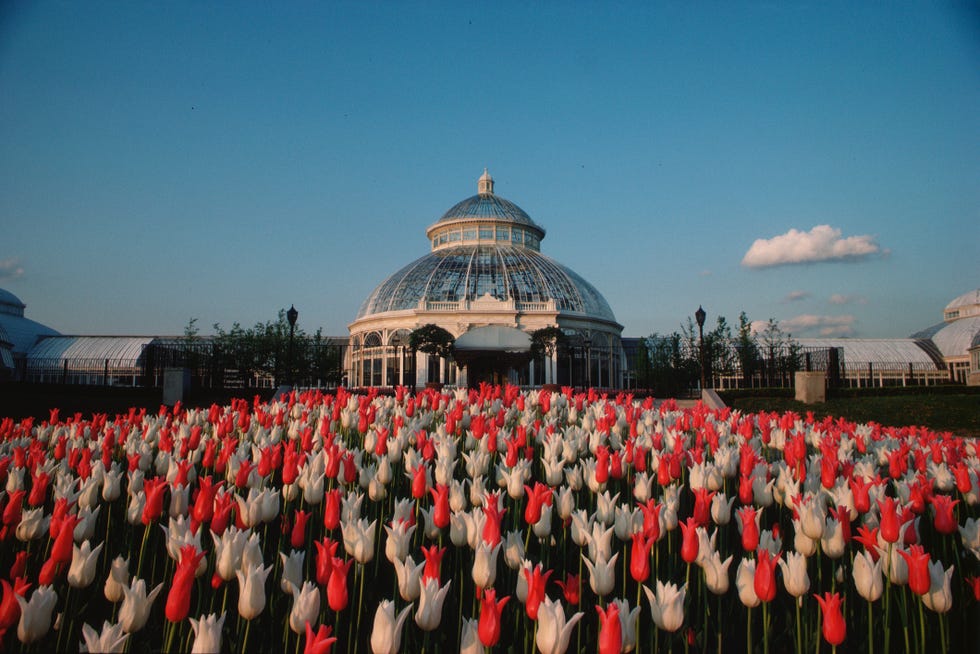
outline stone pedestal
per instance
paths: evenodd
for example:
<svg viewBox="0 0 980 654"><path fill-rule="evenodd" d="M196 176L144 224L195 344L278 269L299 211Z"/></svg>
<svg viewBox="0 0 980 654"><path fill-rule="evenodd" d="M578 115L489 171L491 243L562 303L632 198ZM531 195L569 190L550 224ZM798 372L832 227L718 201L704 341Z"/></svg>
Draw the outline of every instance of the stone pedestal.
<svg viewBox="0 0 980 654"><path fill-rule="evenodd" d="M821 403L826 401L826 372L795 372L795 399L806 404Z"/></svg>
<svg viewBox="0 0 980 654"><path fill-rule="evenodd" d="M173 406L179 401L183 401L186 393L190 386L191 376L190 370L186 368L168 368L164 370L163 385L162 403L168 406Z"/></svg>

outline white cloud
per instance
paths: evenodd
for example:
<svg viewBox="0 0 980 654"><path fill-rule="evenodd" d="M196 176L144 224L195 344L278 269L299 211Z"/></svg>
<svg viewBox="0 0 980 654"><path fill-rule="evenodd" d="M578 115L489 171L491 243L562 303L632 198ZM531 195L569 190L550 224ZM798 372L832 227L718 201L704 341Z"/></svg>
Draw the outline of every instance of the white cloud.
<svg viewBox="0 0 980 654"><path fill-rule="evenodd" d="M743 257L742 265L753 268L759 268L783 265L834 261L857 260L880 253L881 249L872 236L868 235L841 238L841 230L827 225L817 225L808 232L791 229L786 233L769 239L757 239Z"/></svg>
<svg viewBox="0 0 980 654"><path fill-rule="evenodd" d="M24 272L24 269L17 258L8 258L6 259L0 259L0 280L8 280L17 279L23 276Z"/></svg>
<svg viewBox="0 0 980 654"><path fill-rule="evenodd" d="M781 330L796 336L845 337L854 335L856 319L854 315L839 315L835 316L804 314L785 320L779 321L779 326Z"/></svg>
<svg viewBox="0 0 980 654"><path fill-rule="evenodd" d="M800 290L796 290L791 292L784 297L781 303L788 303L800 301L810 298L810 293L805 291Z"/></svg>
<svg viewBox="0 0 980 654"><path fill-rule="evenodd" d="M829 297L829 302L835 305L858 304L862 305L867 304L867 300L864 296L856 295L834 294Z"/></svg>

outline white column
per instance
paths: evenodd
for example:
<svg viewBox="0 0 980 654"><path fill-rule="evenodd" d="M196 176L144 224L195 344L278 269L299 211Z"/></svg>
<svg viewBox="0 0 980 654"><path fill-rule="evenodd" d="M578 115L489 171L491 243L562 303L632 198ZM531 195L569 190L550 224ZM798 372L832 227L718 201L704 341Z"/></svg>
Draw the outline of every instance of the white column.
<svg viewBox="0 0 980 654"><path fill-rule="evenodd" d="M388 386L388 378L387 380L388 372L387 360L388 358L388 346L383 346L381 349L382 372L381 377L381 386L384 387Z"/></svg>
<svg viewBox="0 0 980 654"><path fill-rule="evenodd" d="M416 386L421 388L425 386L428 378L428 355L420 352L416 352Z"/></svg>

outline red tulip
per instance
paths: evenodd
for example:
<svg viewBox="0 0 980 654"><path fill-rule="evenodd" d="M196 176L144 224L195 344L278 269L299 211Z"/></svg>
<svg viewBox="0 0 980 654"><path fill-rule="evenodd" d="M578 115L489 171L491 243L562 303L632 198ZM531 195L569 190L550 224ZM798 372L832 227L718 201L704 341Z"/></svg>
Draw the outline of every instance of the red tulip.
<svg viewBox="0 0 980 654"><path fill-rule="evenodd" d="M230 520L231 516L237 505L233 492L220 495L216 495L214 505L214 509L210 524L210 530L214 532L218 537L222 536L226 529Z"/></svg>
<svg viewBox="0 0 980 654"><path fill-rule="evenodd" d="M26 597L26 593L31 584L27 583L26 579L20 578L15 578L13 586L5 579L0 580L3 591L2 600L0 600L0 634L12 626L16 625L19 621L21 612L16 596Z"/></svg>
<svg viewBox="0 0 980 654"><path fill-rule="evenodd" d="M167 481L165 477L158 477L144 482L144 489L146 500L141 520L143 524L148 526L160 517L163 511L163 502L164 498L163 494L167 486Z"/></svg>
<svg viewBox="0 0 980 654"><path fill-rule="evenodd" d="M54 540L61 531L62 524L69 511L69 507L68 499L63 497L55 501L50 522L49 530L50 538Z"/></svg>
<svg viewBox="0 0 980 654"><path fill-rule="evenodd" d="M73 556L73 537L74 531L80 520L77 515L66 515L61 522L60 529L55 537L49 556L49 558L58 564L70 564Z"/></svg>
<svg viewBox="0 0 980 654"><path fill-rule="evenodd" d="M501 542L501 534L500 529L501 521L507 510L505 509L501 511L498 507L497 494L493 493L488 495L483 509L486 519L482 535L483 541L493 546Z"/></svg>
<svg viewBox="0 0 980 654"><path fill-rule="evenodd" d="M886 497L878 501L880 516L879 524L881 537L888 543L896 543L899 539L901 525L897 511L895 498Z"/></svg>
<svg viewBox="0 0 980 654"><path fill-rule="evenodd" d="M525 609L528 616L533 620L537 619L539 605L544 599L547 581L553 571L549 570L542 574L542 564L538 563L532 571L522 567L522 572L527 580L528 588Z"/></svg>
<svg viewBox="0 0 980 654"><path fill-rule="evenodd" d="M314 542L317 551L316 562L316 580L319 585L326 587L330 579L332 571L332 560L340 544L327 537L319 541Z"/></svg>
<svg viewBox="0 0 980 654"><path fill-rule="evenodd" d="M298 509L294 513L294 522L290 537L290 544L295 549L299 549L303 547L306 541L306 529L307 523L312 513Z"/></svg>
<svg viewBox="0 0 980 654"><path fill-rule="evenodd" d="M221 483L214 485L211 475L199 478L199 485L195 494L194 504L190 512L191 517L194 524L201 524L210 521L214 514L214 502L216 494L221 487Z"/></svg>
<svg viewBox="0 0 980 654"><path fill-rule="evenodd" d="M525 522L529 525L533 525L540 521L543 504L550 504L552 496L552 489L546 485L540 482L536 482L533 488L526 485L524 486L527 496L527 504L525 508L524 517Z"/></svg>
<svg viewBox="0 0 980 654"><path fill-rule="evenodd" d="M425 496L428 487L427 472L426 466L424 464L420 464L413 470L413 479L411 487L412 497L416 499L420 499Z"/></svg>
<svg viewBox="0 0 980 654"><path fill-rule="evenodd" d="M775 568L780 558L781 554L777 554L774 558L770 558L770 554L768 550L760 548L757 552L757 557L755 573L753 583L754 590L758 598L763 602L769 602L775 597L776 593Z"/></svg>
<svg viewBox="0 0 980 654"><path fill-rule="evenodd" d="M324 527L329 531L336 529L340 525L341 503L341 493L339 488L335 488L325 493L325 502L323 518Z"/></svg>
<svg viewBox="0 0 980 654"><path fill-rule="evenodd" d="M828 592L822 596L814 594L821 608L823 617L822 624L822 634L825 640L830 644L834 646L841 644L844 640L846 636L846 625L841 610L841 604L842 600L840 594L836 593L832 594Z"/></svg>
<svg viewBox="0 0 980 654"><path fill-rule="evenodd" d="M972 481L970 475L970 469L964 462L960 461L953 469L953 472L956 486L958 491L964 494L970 491L972 487Z"/></svg>
<svg viewBox="0 0 980 654"><path fill-rule="evenodd" d="M25 575L26 566L29 558L29 552L25 550L17 551L14 562L11 566L8 576L9 579L14 580Z"/></svg>
<svg viewBox="0 0 980 654"><path fill-rule="evenodd" d="M758 526L756 519L757 513L755 508L751 506L746 506L738 509L737 514L739 518L739 524L741 531L742 546L745 551L755 551L758 546L760 536Z"/></svg>
<svg viewBox="0 0 980 654"><path fill-rule="evenodd" d="M556 584L562 588L565 599L569 604L574 606L579 604L580 598L580 591L581 585L579 576L571 573L566 573L566 581L557 580Z"/></svg>
<svg viewBox="0 0 980 654"><path fill-rule="evenodd" d="M603 445L597 448L596 453L595 479L598 484L602 484L607 482L609 477L609 450L607 446Z"/></svg>
<svg viewBox="0 0 980 654"><path fill-rule="evenodd" d="M355 559L349 559L345 562L341 559L336 557L332 557L332 569L327 586L327 594L328 604L331 610L338 612L345 609L348 603L348 597L347 578L350 568Z"/></svg>
<svg viewBox="0 0 980 654"><path fill-rule="evenodd" d="M423 581L429 579L434 579L441 582L441 561L446 551L446 547L440 548L434 545L428 548L423 547L422 551L426 561L423 573Z"/></svg>
<svg viewBox="0 0 980 654"><path fill-rule="evenodd" d="M660 537L660 520L659 518L662 505L656 503L656 499L650 499L645 503L637 503L643 514L643 530L644 536L656 542Z"/></svg>
<svg viewBox="0 0 980 654"><path fill-rule="evenodd" d="M922 596L930 590L931 581L929 570L930 554L918 545L911 545L908 552L904 550L899 550L899 554L904 558L908 568L908 586L915 593Z"/></svg>
<svg viewBox="0 0 980 654"><path fill-rule="evenodd" d="M308 620L305 627L306 637L306 643L304 647L304 654L329 654L331 648L338 638L331 637L332 627L325 625L320 625L315 635Z"/></svg>
<svg viewBox="0 0 980 654"><path fill-rule="evenodd" d="M437 528L442 529L450 525L449 487L445 484L437 483L435 488L430 488L429 492L433 499L434 504L433 509L433 523Z"/></svg>
<svg viewBox="0 0 980 654"><path fill-rule="evenodd" d="M878 540L878 533L879 529L876 527L869 529L867 526L863 525L857 529L858 535L853 538L861 544L870 555L875 563L878 560L880 555L877 548Z"/></svg>
<svg viewBox="0 0 980 654"><path fill-rule="evenodd" d="M174 623L183 621L188 615L190 608L190 597L197 567L201 560L205 556L205 552L198 552L193 545L186 545L180 549L180 556L166 602L165 613L167 620Z"/></svg>
<svg viewBox="0 0 980 654"><path fill-rule="evenodd" d="M694 490L695 498L695 504L693 512L693 517L697 525L706 527L709 523L711 518L711 503L713 498L716 494L716 491L710 491L706 488L699 488Z"/></svg>
<svg viewBox="0 0 980 654"><path fill-rule="evenodd" d="M605 610L599 606L595 607L600 619L600 628L598 648L599 654L620 654L622 647L622 627L619 615L619 610L618 605L614 603L610 603Z"/></svg>
<svg viewBox="0 0 980 654"><path fill-rule="evenodd" d="M38 575L38 581L39 585L53 585L56 580L67 570L69 564L57 561L50 557L42 566Z"/></svg>
<svg viewBox="0 0 980 654"><path fill-rule="evenodd" d="M973 596L976 601L980 602L980 576L976 576L972 577L966 577L965 580L967 583L968 587L972 590Z"/></svg>
<svg viewBox="0 0 980 654"><path fill-rule="evenodd" d="M496 591L492 587L484 590L481 600L481 610L478 627L478 635L481 642L485 647L493 647L499 642L501 631L501 611L503 607L509 600L510 596L505 597L498 601L496 597Z"/></svg>
<svg viewBox="0 0 980 654"><path fill-rule="evenodd" d="M697 558L699 549L699 540L697 532L697 524L694 518L692 517L680 523L683 538L681 549L681 556L684 561L689 564L694 562Z"/></svg>
<svg viewBox="0 0 980 654"><path fill-rule="evenodd" d="M644 537L643 531L632 534L632 546L630 560L630 572L633 579L639 583L643 583L649 578L650 572L650 552L654 543L653 539Z"/></svg>
<svg viewBox="0 0 980 654"><path fill-rule="evenodd" d="M960 500L954 500L950 497L945 495L936 495L931 498L931 502L935 513L934 518L934 526L937 532L944 535L950 535L957 532L958 523L953 513L953 509Z"/></svg>
<svg viewBox="0 0 980 654"><path fill-rule="evenodd" d="M43 505L46 501L48 488L50 480L50 476L45 471L39 471L32 474L32 487L28 499L28 504L33 507L37 507Z"/></svg>
<svg viewBox="0 0 980 654"><path fill-rule="evenodd" d="M22 500L27 493L26 489L14 490L9 494L7 504L3 512L2 519L3 525L15 528L20 522L22 518Z"/></svg>
<svg viewBox="0 0 980 654"><path fill-rule="evenodd" d="M748 475L744 475L739 478L738 496L740 503L747 506L751 505L754 499L753 481L753 477Z"/></svg>

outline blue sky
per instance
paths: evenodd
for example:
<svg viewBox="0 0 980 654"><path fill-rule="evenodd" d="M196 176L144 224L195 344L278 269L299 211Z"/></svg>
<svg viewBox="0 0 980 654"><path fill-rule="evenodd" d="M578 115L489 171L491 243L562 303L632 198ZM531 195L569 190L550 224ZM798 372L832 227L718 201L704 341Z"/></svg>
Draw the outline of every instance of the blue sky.
<svg viewBox="0 0 980 654"><path fill-rule="evenodd" d="M428 251L424 230L456 202L475 193L477 177L489 167L498 194L518 204L548 230L541 251L579 272L604 294L629 337L677 331L700 303L710 317L777 319L795 336L902 337L939 321L946 302L980 283L980 10L968 3L748 2L236 3L4 2L0 11L0 285L26 302L28 316L68 334L179 334L192 317L207 333L213 323L252 325L295 303L303 329L343 335L364 297L389 274Z"/></svg>

